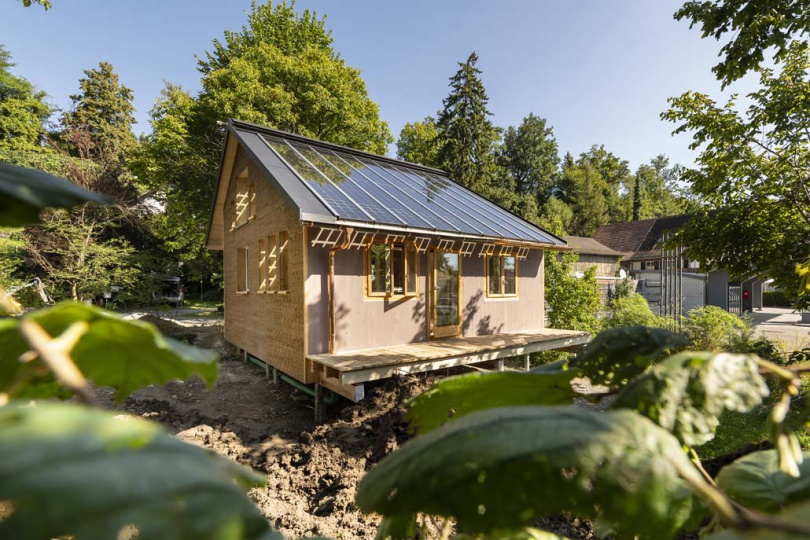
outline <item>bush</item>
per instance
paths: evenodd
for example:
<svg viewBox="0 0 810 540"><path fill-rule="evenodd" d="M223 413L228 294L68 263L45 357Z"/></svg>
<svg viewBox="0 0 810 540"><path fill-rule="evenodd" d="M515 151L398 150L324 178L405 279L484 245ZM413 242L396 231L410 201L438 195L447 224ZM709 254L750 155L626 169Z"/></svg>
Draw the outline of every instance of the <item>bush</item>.
<svg viewBox="0 0 810 540"><path fill-rule="evenodd" d="M653 313L644 297L637 293L632 293L627 296L619 297L613 300L610 305L611 309L611 313L603 319L602 324L603 329L607 329L632 326L665 327L663 323L662 318Z"/></svg>
<svg viewBox="0 0 810 540"><path fill-rule="evenodd" d="M683 324L694 350L719 351L724 349L736 352L751 352L739 350L746 348L746 344L751 341L752 327L750 320L738 317L721 308L714 306L704 306L692 309L684 319Z"/></svg>

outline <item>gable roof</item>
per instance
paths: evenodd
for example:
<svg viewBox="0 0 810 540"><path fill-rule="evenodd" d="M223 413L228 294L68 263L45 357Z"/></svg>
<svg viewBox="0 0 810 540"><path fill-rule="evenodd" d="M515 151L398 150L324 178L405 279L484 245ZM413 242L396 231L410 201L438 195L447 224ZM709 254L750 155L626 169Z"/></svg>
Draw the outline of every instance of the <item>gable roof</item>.
<svg viewBox="0 0 810 540"><path fill-rule="evenodd" d="M559 249L567 248L564 240L508 211L450 179L444 171L402 161L236 120L229 120L218 185L208 232L208 248L221 249L224 232L221 215L235 151L235 143L239 144L264 171L274 186L298 212L302 221L330 225L339 225L496 241L509 241Z"/></svg>
<svg viewBox="0 0 810 540"><path fill-rule="evenodd" d="M678 230L684 226L691 218L691 214L676 215L639 221L624 222L600 226L593 235L594 239L610 248L623 253L627 261L656 259L661 257L661 251L658 245L666 232Z"/></svg>
<svg viewBox="0 0 810 540"><path fill-rule="evenodd" d="M608 256L618 258L622 257L622 253L614 250L597 241L593 238L577 236L565 236L564 238L570 247L571 246L574 252L586 255L597 255Z"/></svg>

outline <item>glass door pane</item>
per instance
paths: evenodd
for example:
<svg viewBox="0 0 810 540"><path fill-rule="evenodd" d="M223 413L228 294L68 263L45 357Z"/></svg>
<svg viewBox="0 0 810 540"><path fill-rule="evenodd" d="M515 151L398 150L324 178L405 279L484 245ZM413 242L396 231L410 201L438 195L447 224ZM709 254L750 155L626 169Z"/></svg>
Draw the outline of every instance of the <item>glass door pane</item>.
<svg viewBox="0 0 810 540"><path fill-rule="evenodd" d="M460 312L459 308L460 294L460 266L459 253L435 252L435 260L435 336L439 337L458 334L460 324Z"/></svg>

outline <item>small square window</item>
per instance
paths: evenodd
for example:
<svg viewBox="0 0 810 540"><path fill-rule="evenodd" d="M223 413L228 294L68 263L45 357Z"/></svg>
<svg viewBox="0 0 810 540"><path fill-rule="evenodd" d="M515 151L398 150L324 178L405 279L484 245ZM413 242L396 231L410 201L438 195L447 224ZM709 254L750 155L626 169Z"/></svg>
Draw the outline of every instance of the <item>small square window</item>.
<svg viewBox="0 0 810 540"><path fill-rule="evenodd" d="M488 256L487 261L487 295L492 297L517 296L517 259L513 256Z"/></svg>
<svg viewBox="0 0 810 540"><path fill-rule="evenodd" d="M368 296L412 296L417 294L418 280L418 264L416 247L412 244L393 244L373 243L366 250L367 263L367 284L366 288Z"/></svg>

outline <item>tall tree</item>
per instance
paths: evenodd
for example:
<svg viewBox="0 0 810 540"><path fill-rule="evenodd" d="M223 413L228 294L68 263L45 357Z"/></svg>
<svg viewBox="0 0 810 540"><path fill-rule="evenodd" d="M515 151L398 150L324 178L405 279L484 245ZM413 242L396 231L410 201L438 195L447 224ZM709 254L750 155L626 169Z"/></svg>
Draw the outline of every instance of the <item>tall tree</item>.
<svg viewBox="0 0 810 540"><path fill-rule="evenodd" d="M810 33L810 0L689 0L674 14L677 20L690 20L690 28L696 25L701 26L703 37L713 37L719 41L729 34L730 38L722 48L720 54L724 59L711 69L720 81L726 86L762 64L766 50L774 51L774 59L778 64L787 58L790 41Z"/></svg>
<svg viewBox="0 0 810 540"><path fill-rule="evenodd" d="M441 167L447 171L454 180L486 196L497 184L494 151L498 138L498 132L488 117L492 116L487 108L488 98L480 77L481 72L476 66L478 58L474 51L465 62L459 64L459 70L450 80L451 93L443 101L443 109L440 114L437 123L439 145L438 160Z"/></svg>
<svg viewBox="0 0 810 540"><path fill-rule="evenodd" d="M518 193L531 195L537 198L538 204L543 204L551 195L559 168L560 161L557 142L554 137L552 128L547 126L546 120L530 113L517 128L511 126L506 129L498 157L499 164L508 172L514 182L514 188Z"/></svg>
<svg viewBox="0 0 810 540"><path fill-rule="evenodd" d="M220 122L232 117L294 132L372 152L385 153L392 139L386 123L379 118L378 106L369 97L359 70L348 66L333 48L331 34L322 18L307 10L297 14L292 3L253 3L246 24L239 32L226 32L223 41L214 41L212 50L198 60L203 89L196 97L169 84L151 111L152 132L146 139L136 166L139 175L164 202L166 214L159 229L174 253L194 269L194 278L207 278L218 271L204 242L223 136Z"/></svg>
<svg viewBox="0 0 810 540"><path fill-rule="evenodd" d="M609 222L609 207L605 197L606 183L603 177L595 167L588 161L567 166L563 171L564 180L570 187L570 202L573 213L570 234L585 236L591 236L599 226Z"/></svg>
<svg viewBox="0 0 810 540"><path fill-rule="evenodd" d="M102 61L97 68L84 71L85 77L79 80L80 93L70 96L72 103L71 110L64 114L62 122L66 130L71 133L82 133L89 137L89 158L95 160L102 158L123 160L130 156L138 143L131 129L135 122L132 90L122 85L111 64ZM65 142L71 142L69 136Z"/></svg>
<svg viewBox="0 0 810 540"><path fill-rule="evenodd" d="M676 133L692 132L694 141L690 147L701 150L695 169L684 171L683 176L692 189L713 212L698 215L681 234L682 240L689 248L691 258L729 270L740 277L760 272L775 278L786 290L795 291L797 278L793 271L794 265L805 260L810 252L810 133L810 108L806 105L810 90L810 58L804 44L794 43L785 51L782 72L760 68L760 89L748 95L751 105L742 113L736 108L734 96L724 105L719 105L707 95L691 91L671 100L671 109L663 114L664 119L677 123Z"/></svg>
<svg viewBox="0 0 810 540"><path fill-rule="evenodd" d="M655 157L647 164L640 165L635 173L633 187L633 220L646 219L682 214L693 211L699 208L683 191L679 184L682 167L669 165L669 159L663 154Z"/></svg>
<svg viewBox="0 0 810 540"><path fill-rule="evenodd" d="M608 218L610 222L621 222L630 219L632 211L628 200L632 181L628 162L605 149L604 145L593 145L589 151L581 154L577 162L581 166L588 165L600 175L603 180L601 184L604 192L604 198L607 209Z"/></svg>
<svg viewBox="0 0 810 540"><path fill-rule="evenodd" d="M51 107L45 102L46 94L42 91L37 91L31 83L23 78L12 74L10 69L16 65L11 62L11 56L0 44L0 148L10 151L31 150L41 146L41 142L46 133L45 124L51 113Z"/></svg>
<svg viewBox="0 0 810 540"><path fill-rule="evenodd" d="M428 116L424 120L405 124L400 133L397 143L397 156L401 159L411 162L433 167L438 166L438 133L434 117Z"/></svg>

